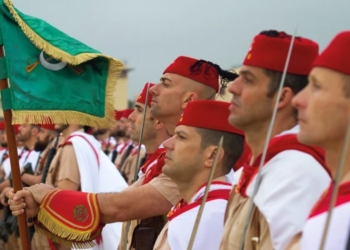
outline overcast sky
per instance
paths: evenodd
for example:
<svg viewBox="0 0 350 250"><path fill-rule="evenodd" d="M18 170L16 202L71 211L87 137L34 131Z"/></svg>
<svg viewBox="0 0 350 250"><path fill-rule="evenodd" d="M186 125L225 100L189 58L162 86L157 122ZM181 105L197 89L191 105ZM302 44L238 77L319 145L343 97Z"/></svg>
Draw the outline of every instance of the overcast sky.
<svg viewBox="0 0 350 250"><path fill-rule="evenodd" d="M298 21L298 30L297 35L310 38L318 42L322 50L335 34L346 29L350 30L350 0L243 0L237 1L229 0L104 0L14 0L15 6L24 13L43 19L67 34L106 54L127 62L128 66L135 69L129 76L129 97L133 98L139 92L146 81L157 82L166 66L172 62L178 55L186 55L215 62L225 68L229 68L240 64L245 56L254 35L263 30L270 29L282 30L292 34Z"/></svg>

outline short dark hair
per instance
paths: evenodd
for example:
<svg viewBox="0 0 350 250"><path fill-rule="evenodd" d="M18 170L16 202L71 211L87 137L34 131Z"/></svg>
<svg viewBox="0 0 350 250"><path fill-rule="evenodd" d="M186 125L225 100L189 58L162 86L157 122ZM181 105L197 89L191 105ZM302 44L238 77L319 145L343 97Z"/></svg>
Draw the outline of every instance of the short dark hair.
<svg viewBox="0 0 350 250"><path fill-rule="evenodd" d="M232 133L220 131L200 128L195 128L201 137L201 149L205 149L207 147L211 145L217 145L219 141L222 136L224 137L223 145L224 155L222 163L224 173L226 174L230 172L234 165L242 155L244 147L244 136Z"/></svg>
<svg viewBox="0 0 350 250"><path fill-rule="evenodd" d="M307 85L308 81L308 76L292 74L286 74L285 80L283 84L284 87L287 87L291 89L294 95L295 95L299 92ZM283 73L272 70L264 69L265 74L270 78L269 88L268 89L267 96L271 98L273 97L278 90L282 77Z"/></svg>

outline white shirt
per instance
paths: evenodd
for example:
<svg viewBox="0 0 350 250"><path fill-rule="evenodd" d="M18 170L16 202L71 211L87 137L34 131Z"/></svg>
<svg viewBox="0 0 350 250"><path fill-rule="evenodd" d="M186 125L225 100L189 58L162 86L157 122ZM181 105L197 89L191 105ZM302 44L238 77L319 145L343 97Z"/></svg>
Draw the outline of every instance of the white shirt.
<svg viewBox="0 0 350 250"><path fill-rule="evenodd" d="M219 248L224 227L224 216L227 203L227 199L216 199L206 202L200 222L196 237L193 246L193 250L213 249L217 249ZM198 201L204 194L205 187L202 187L187 206L192 205L195 206L172 218L169 222L168 231L168 243L171 249L178 250L186 250L188 246L191 235L200 205L200 201ZM216 190L225 190L229 192L233 186L228 183L224 184L216 184L212 183L209 193Z"/></svg>
<svg viewBox="0 0 350 250"><path fill-rule="evenodd" d="M262 169L262 176L258 191L254 199L254 203L265 218L269 225L271 239L275 250L284 250L294 236L301 231L313 206L320 197L324 190L328 188L331 179L329 175L321 164L312 155L296 150L285 150L273 157L270 161L266 163ZM254 186L256 182L256 175L247 188L247 196L252 197ZM281 134L294 134L298 132L298 126Z"/></svg>

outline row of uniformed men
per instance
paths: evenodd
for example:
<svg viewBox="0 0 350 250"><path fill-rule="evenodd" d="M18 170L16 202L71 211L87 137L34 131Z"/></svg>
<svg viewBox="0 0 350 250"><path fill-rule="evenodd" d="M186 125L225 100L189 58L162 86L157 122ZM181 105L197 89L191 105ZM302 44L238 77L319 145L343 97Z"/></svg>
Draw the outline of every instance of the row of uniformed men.
<svg viewBox="0 0 350 250"><path fill-rule="evenodd" d="M242 243L245 249L254 249L257 238L259 249L319 249L332 193L331 180L336 174L348 124L350 107L350 31L343 32L336 36L324 51L318 56L318 44L309 39L298 36L295 40L280 98L277 100L277 94L292 37L285 32L263 31L255 37L244 61L239 76L223 70L213 63L182 56L178 58L165 69L159 83L150 88L151 97L147 104L141 95L130 118L131 134L140 135L143 109L148 105L142 142L145 146L147 156L140 179L121 193L85 193L54 190L49 185L37 185L15 193L7 192L14 216L26 212L29 217L39 217L35 223L37 230L52 236L63 245L79 245L95 239L103 231L106 224L123 221L139 220L136 229L122 232L129 241L121 241L121 249L125 242L135 249L186 249L210 170L217 152L219 139L224 135L224 143L219 155L219 159L193 249L238 249ZM326 249L345 249L348 240L350 220L350 159L346 158L339 191L326 241ZM278 102L277 113L267 153L257 194L253 197L257 171L264 147L264 143L276 101ZM228 81L234 80L229 89L232 99L230 104L212 100L219 89L219 77ZM249 208L249 201L253 198L255 204L244 239L243 233ZM236 164L239 160L243 161L239 168ZM236 171L232 177L232 165ZM58 206L66 201L66 206ZM73 228L83 228L80 232ZM133 231L132 237L127 236Z"/></svg>

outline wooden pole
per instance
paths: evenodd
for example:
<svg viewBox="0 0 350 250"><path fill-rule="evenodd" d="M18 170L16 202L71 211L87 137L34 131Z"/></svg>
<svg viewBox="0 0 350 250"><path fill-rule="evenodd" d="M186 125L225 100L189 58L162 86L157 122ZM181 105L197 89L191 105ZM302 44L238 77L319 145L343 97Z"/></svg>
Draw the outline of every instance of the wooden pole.
<svg viewBox="0 0 350 250"><path fill-rule="evenodd" d="M4 110L4 115L8 145L9 159L10 157L12 178L14 190L16 192L22 189L22 185L20 171L16 140L15 137L14 128L12 124L12 114L11 110ZM23 250L30 250L30 243L27 225L27 221L26 214L24 213L18 217L18 224L22 249ZM2 90L8 88L8 79L6 78L0 80L0 89ZM3 46L0 46L0 57L4 57L4 50Z"/></svg>
<svg viewBox="0 0 350 250"><path fill-rule="evenodd" d="M210 172L205 190L203 195L202 200L195 222L190 238L187 250L192 250L196 236L199 226L200 221L202 216L207 199L209 191L214 175L217 164L221 149L222 149L224 137L222 136L218 144L218 148L214 157L214 160L213 165Z"/></svg>

